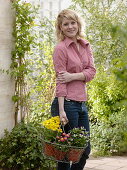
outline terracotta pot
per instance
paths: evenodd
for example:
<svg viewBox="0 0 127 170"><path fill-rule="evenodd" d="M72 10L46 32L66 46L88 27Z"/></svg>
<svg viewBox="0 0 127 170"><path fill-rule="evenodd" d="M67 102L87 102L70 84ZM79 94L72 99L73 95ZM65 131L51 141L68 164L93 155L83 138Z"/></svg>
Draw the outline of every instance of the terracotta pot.
<svg viewBox="0 0 127 170"><path fill-rule="evenodd" d="M44 143L44 154L47 156L54 156L54 149L55 149L53 145L48 143Z"/></svg>
<svg viewBox="0 0 127 170"><path fill-rule="evenodd" d="M84 150L82 149L70 149L70 151L68 153L68 160L73 162L74 163L79 162L81 156Z"/></svg>
<svg viewBox="0 0 127 170"><path fill-rule="evenodd" d="M61 161L65 159L65 156L67 152L62 151L55 148L54 151L54 157L56 160L60 160Z"/></svg>

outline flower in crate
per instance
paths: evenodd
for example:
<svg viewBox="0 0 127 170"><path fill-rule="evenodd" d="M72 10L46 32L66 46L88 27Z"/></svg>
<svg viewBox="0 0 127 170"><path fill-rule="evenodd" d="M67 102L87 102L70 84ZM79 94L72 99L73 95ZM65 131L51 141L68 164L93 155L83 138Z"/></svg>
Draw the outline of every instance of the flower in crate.
<svg viewBox="0 0 127 170"><path fill-rule="evenodd" d="M65 145L76 148L77 147L83 147L81 148L85 147L84 148L87 146L89 139L89 135L87 131L86 131L84 127L79 127L81 128L76 127L78 128L74 128L69 131L69 133L61 133L59 137L58 134L56 138L56 143L63 145Z"/></svg>
<svg viewBox="0 0 127 170"><path fill-rule="evenodd" d="M65 160L69 162L69 161L76 162L79 160L81 155L86 147L89 140L89 135L87 131L82 127L78 128L79 127L71 129L68 133L63 132L64 128L61 128L60 120L59 116L56 116L42 122L44 133L44 153L48 156L55 158L56 160L60 160L64 161Z"/></svg>
<svg viewBox="0 0 127 170"><path fill-rule="evenodd" d="M44 139L50 142L54 142L56 140L56 136L60 134L61 134L62 130L60 126L60 120L59 116L54 116L56 117L53 117L49 119L42 122L42 124L44 128L43 127L44 135Z"/></svg>
<svg viewBox="0 0 127 170"><path fill-rule="evenodd" d="M72 146L77 147L85 147L89 140L89 136L87 131L86 131L84 127L76 128L71 129L68 133L63 132L62 128L61 127L60 120L59 116L54 116L56 117L53 117L49 119L42 122L42 124L44 128L44 139L50 142L55 143L62 145Z"/></svg>
<svg viewBox="0 0 127 170"><path fill-rule="evenodd" d="M89 140L89 134L84 127L79 127L81 128L76 127L78 128L72 128L74 129L70 130L70 138L68 139L71 146L78 147L84 147L84 149L87 145Z"/></svg>

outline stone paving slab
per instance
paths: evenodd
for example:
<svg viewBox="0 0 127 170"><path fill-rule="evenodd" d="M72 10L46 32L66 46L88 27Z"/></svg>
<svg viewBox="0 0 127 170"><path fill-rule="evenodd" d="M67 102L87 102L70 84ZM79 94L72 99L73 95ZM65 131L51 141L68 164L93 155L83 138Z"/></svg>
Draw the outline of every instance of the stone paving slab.
<svg viewBox="0 0 127 170"><path fill-rule="evenodd" d="M127 156L119 156L105 157L101 157L95 158L91 156L90 157L87 161L87 163L84 169L85 170L127 170Z"/></svg>

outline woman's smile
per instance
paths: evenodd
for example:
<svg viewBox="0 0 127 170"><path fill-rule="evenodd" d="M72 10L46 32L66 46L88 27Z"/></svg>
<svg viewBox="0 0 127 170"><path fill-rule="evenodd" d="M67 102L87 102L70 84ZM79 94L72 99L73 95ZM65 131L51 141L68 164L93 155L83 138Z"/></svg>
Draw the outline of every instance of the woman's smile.
<svg viewBox="0 0 127 170"><path fill-rule="evenodd" d="M64 35L70 38L75 39L77 35L78 31L78 24L75 20L64 18L61 26L61 29Z"/></svg>

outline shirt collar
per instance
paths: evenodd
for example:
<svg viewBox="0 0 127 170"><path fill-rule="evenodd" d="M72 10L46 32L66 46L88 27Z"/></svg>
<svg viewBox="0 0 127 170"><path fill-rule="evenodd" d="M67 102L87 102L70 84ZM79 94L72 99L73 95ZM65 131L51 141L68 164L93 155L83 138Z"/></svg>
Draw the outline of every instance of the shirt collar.
<svg viewBox="0 0 127 170"><path fill-rule="evenodd" d="M67 47L71 46L69 45L75 42L70 38L66 37L65 37L64 41ZM89 45L89 42L87 40L79 38L78 40L83 47L86 47L84 46Z"/></svg>

